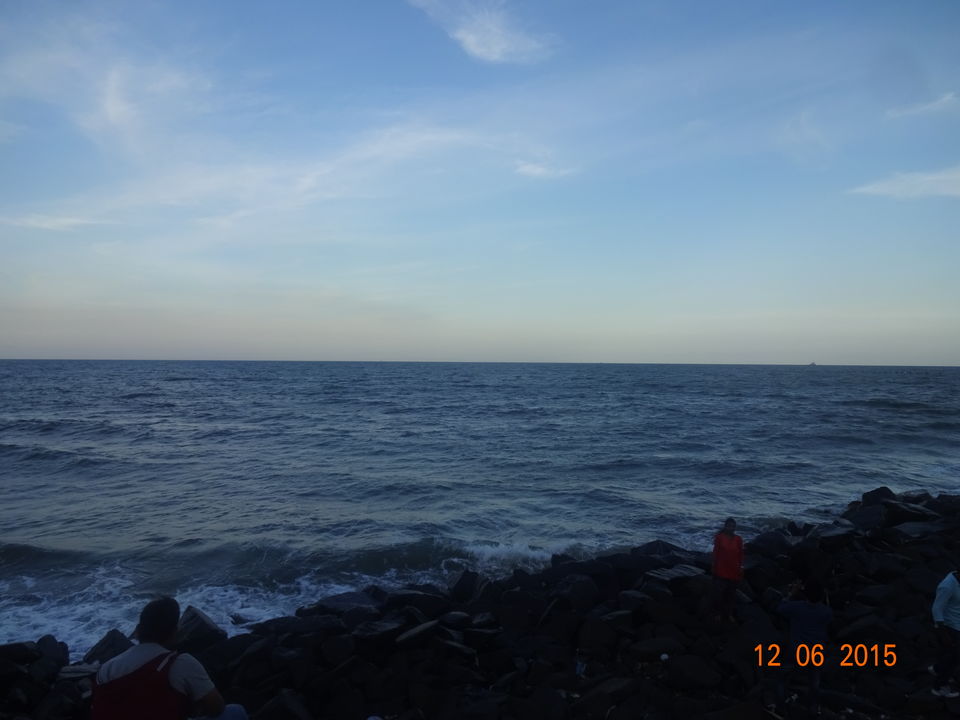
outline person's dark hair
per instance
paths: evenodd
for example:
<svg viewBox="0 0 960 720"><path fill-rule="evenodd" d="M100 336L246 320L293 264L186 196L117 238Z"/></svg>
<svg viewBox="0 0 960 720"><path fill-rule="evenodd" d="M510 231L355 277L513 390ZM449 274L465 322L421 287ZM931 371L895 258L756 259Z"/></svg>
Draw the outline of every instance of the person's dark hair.
<svg viewBox="0 0 960 720"><path fill-rule="evenodd" d="M808 601L816 603L822 601L824 597L824 588L818 581L809 581L803 584L803 594Z"/></svg>
<svg viewBox="0 0 960 720"><path fill-rule="evenodd" d="M725 527L730 524L732 524L736 527L736 520L732 517L728 517L724 522L724 527Z"/></svg>
<svg viewBox="0 0 960 720"><path fill-rule="evenodd" d="M140 643L152 642L159 643L166 641L177 632L180 614L179 604L173 597L162 597L148 603L141 612L137 629L137 637Z"/></svg>

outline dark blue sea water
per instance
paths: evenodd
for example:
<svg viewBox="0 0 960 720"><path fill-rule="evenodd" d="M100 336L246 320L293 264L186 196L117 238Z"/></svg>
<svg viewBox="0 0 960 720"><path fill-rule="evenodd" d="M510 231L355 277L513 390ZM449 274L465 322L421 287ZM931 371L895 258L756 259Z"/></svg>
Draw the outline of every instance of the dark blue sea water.
<svg viewBox="0 0 960 720"><path fill-rule="evenodd" d="M182 603L195 603L229 628L232 614L251 620L288 613L322 594L366 585L445 580L467 565L493 573L547 562L552 553L589 554L659 538L706 549L719 521L733 514L746 536L789 519L825 521L868 488L960 492L960 368L510 364L4 361L0 363L0 642L53 632L81 654L109 628L131 629L143 600L156 592L175 593Z"/></svg>

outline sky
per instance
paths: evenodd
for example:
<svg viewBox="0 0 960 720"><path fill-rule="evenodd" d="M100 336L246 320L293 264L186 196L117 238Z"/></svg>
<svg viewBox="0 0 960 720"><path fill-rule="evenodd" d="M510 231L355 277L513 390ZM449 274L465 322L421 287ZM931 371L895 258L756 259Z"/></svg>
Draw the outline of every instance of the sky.
<svg viewBox="0 0 960 720"><path fill-rule="evenodd" d="M955 2L618 0L354 0L299 1L5 0L0 6L0 358L367 360L959 365L960 347L960 3Z"/></svg>

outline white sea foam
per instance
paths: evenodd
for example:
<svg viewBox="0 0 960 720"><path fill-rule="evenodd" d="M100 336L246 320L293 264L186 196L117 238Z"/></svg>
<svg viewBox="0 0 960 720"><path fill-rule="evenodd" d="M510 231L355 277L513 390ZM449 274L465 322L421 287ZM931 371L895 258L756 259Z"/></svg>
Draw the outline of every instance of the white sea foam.
<svg viewBox="0 0 960 720"><path fill-rule="evenodd" d="M37 639L48 633L68 644L72 661L78 661L108 630L117 629L128 635L132 633L143 605L150 599L151 594L132 590L140 578L115 565L105 565L97 568L87 577L84 587L69 595L44 595L9 591L13 586L20 590L37 583L37 579L26 576L2 583L0 605L0 643ZM236 585L196 585L174 593L182 608L193 605L205 613L230 635L246 632L244 625L284 615L292 615L298 607L313 603L323 596L354 589L353 585L317 581L308 575L292 583L274 588L248 587Z"/></svg>

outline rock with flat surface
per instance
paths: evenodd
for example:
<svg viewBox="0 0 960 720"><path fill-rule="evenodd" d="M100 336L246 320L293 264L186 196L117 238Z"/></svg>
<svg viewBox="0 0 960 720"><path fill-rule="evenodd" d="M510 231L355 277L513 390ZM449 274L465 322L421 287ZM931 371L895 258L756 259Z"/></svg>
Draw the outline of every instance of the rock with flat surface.
<svg viewBox="0 0 960 720"><path fill-rule="evenodd" d="M112 629L107 633L84 655L83 660L84 664L97 663L103 663L129 649L133 644L128 637L118 630Z"/></svg>
<svg viewBox="0 0 960 720"><path fill-rule="evenodd" d="M888 525L896 525L907 522L912 522L935 521L941 519L940 514L924 506L895 500L887 500L882 503L886 511Z"/></svg>
<svg viewBox="0 0 960 720"><path fill-rule="evenodd" d="M795 544L795 539L783 532L772 530L761 533L751 540L746 543L745 548L746 552L757 554L765 557L772 558L789 553Z"/></svg>
<svg viewBox="0 0 960 720"><path fill-rule="evenodd" d="M887 525L887 511L884 505L878 503L867 506L862 506L844 513L843 517L853 524L859 530L866 531L876 529Z"/></svg>
<svg viewBox="0 0 960 720"><path fill-rule="evenodd" d="M301 634L314 633L326 636L344 633L347 629L341 619L334 615L309 615L307 616L288 616L271 619L251 626L251 631L260 635Z"/></svg>
<svg viewBox="0 0 960 720"><path fill-rule="evenodd" d="M312 605L300 608L296 612L296 616L323 615L340 615L352 609L360 607L378 610L382 604L369 594L365 592L345 592L324 597Z"/></svg>
<svg viewBox="0 0 960 720"><path fill-rule="evenodd" d="M403 619L389 618L381 620L364 622L354 628L351 634L358 643L367 644L375 644L391 642L401 635L404 631L406 623Z"/></svg>
<svg viewBox="0 0 960 720"><path fill-rule="evenodd" d="M863 494L861 502L863 506L868 506L881 503L885 500L896 500L896 494L889 488L885 486L882 486L873 490Z"/></svg>
<svg viewBox="0 0 960 720"><path fill-rule="evenodd" d="M595 582L589 576L573 574L563 577L554 587L552 596L566 599L574 610L582 612L592 608L598 601L600 597L600 592Z"/></svg>
<svg viewBox="0 0 960 720"><path fill-rule="evenodd" d="M226 632L222 629L206 614L194 606L188 606L181 616L176 639L176 647L180 652L195 653L212 645L226 638Z"/></svg>
<svg viewBox="0 0 960 720"><path fill-rule="evenodd" d="M28 664L40 658L42 654L35 642L18 642L0 645L0 659L8 660L15 663L22 664Z"/></svg>

